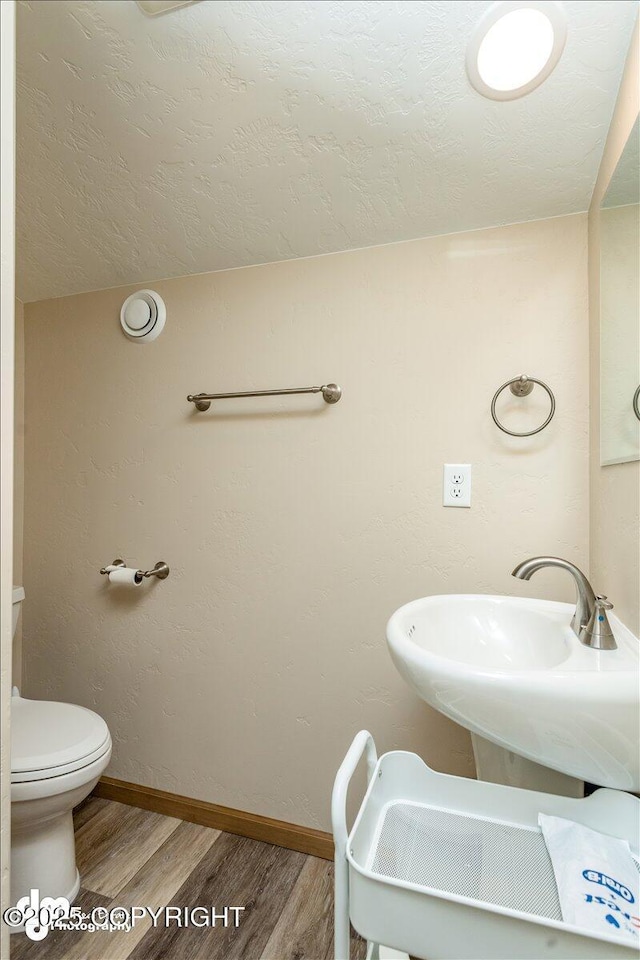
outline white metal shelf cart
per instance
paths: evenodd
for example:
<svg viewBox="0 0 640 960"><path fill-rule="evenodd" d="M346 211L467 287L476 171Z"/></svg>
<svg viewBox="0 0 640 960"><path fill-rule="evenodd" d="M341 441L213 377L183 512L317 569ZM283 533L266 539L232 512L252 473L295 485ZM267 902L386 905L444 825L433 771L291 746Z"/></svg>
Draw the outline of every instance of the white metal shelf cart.
<svg viewBox="0 0 640 960"><path fill-rule="evenodd" d="M638 960L638 951L615 937L598 935L562 921L553 869L538 823L538 813L563 817L628 841L637 860L640 841L640 801L629 794L603 788L585 799L573 799L435 773L415 754L397 751L377 757L374 741L368 731L361 731L355 738L336 776L332 799L332 821L335 844L335 960L349 960L350 924L369 942L369 957L375 957L381 944L426 960L561 960ZM346 822L346 793L356 768L366 753L368 788L350 834Z"/></svg>

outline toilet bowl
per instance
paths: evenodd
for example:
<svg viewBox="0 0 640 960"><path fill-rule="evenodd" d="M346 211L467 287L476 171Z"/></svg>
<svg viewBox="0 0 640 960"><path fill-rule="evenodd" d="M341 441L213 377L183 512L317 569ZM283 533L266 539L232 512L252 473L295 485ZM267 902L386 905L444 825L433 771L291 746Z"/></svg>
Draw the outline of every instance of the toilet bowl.
<svg viewBox="0 0 640 960"><path fill-rule="evenodd" d="M11 903L15 904L33 889L38 890L40 897L65 897L72 903L79 890L80 880L76 864L72 811L92 790L109 762L112 746L108 726L99 715L81 706L58 702L31 700L19 696L16 691L11 701Z"/></svg>
<svg viewBox="0 0 640 960"><path fill-rule="evenodd" d="M12 744L11 773L11 900L13 904L36 888L41 896L65 897L72 903L79 891L80 881L75 860L75 847L72 810L90 793L108 764L111 754L111 739L106 723L96 713L79 706L64 703L30 700L14 695L12 702L11 737Z"/></svg>

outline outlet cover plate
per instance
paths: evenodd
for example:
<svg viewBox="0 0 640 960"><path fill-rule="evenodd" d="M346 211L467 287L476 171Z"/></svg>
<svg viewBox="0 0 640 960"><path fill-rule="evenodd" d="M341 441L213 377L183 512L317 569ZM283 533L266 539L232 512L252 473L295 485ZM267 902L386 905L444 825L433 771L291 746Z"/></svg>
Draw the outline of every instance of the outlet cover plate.
<svg viewBox="0 0 640 960"><path fill-rule="evenodd" d="M450 507L460 507L469 508L471 504L471 464L444 464L443 479L443 505Z"/></svg>

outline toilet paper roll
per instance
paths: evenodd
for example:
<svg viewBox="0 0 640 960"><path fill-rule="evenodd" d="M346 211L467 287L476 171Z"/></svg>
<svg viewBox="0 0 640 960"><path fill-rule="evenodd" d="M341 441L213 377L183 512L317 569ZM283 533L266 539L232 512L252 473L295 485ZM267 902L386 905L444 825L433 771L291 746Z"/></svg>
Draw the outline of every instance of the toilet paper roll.
<svg viewBox="0 0 640 960"><path fill-rule="evenodd" d="M116 584L134 586L139 586L142 580L142 576L137 569L126 567L119 567L110 571L108 575L109 581Z"/></svg>

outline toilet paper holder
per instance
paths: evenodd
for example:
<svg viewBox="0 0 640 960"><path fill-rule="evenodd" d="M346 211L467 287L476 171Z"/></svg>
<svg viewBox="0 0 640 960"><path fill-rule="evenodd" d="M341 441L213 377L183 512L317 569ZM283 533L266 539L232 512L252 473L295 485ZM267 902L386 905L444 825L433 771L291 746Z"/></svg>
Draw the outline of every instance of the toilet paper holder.
<svg viewBox="0 0 640 960"><path fill-rule="evenodd" d="M169 575L170 569L166 562L162 561L158 561L152 569L146 571L138 570L135 578L137 583L141 582L143 578L149 578L154 576L161 580L166 579ZM126 567L125 561L118 558L109 565L100 569L100 575L108 575L111 571L120 567Z"/></svg>

